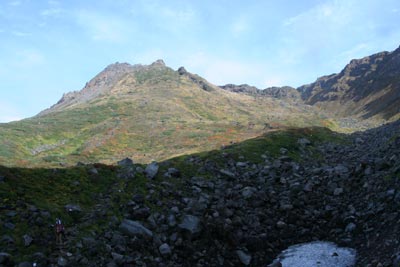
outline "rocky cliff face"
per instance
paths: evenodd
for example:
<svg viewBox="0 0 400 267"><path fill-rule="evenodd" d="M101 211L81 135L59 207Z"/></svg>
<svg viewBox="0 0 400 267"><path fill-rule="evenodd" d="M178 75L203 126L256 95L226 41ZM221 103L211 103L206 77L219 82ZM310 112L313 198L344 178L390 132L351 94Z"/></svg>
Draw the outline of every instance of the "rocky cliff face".
<svg viewBox="0 0 400 267"><path fill-rule="evenodd" d="M400 113L400 47L392 52L383 52L359 59L354 59L339 73L321 77L316 82L297 88L301 93L302 98L307 104L319 106L341 116L349 116L354 115L365 119L373 117L388 119L395 117Z"/></svg>

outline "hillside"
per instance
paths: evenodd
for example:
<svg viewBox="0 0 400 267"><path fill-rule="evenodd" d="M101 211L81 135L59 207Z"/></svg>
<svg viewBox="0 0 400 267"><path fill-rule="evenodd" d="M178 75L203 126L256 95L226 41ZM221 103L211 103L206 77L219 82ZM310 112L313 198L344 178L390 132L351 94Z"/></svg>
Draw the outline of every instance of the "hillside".
<svg viewBox="0 0 400 267"><path fill-rule="evenodd" d="M74 165L78 162L88 163L92 162L113 163L128 156L139 162L147 162L166 159L178 155L209 150L257 136L268 130L282 127L320 125L331 123L309 106L300 104L292 105L283 100L267 96L254 96L231 93L211 84L204 79L181 68L176 71L166 66L161 59L150 65L130 65L126 63L118 63L110 65L88 82L82 90L65 94L58 103L34 117L17 122L0 125L0 164L19 166L45 166Z"/></svg>
<svg viewBox="0 0 400 267"><path fill-rule="evenodd" d="M400 110L400 47L392 52L383 52L379 53L359 59L354 59L339 73L321 77L315 82L298 88L305 103L317 106L334 114L340 117L347 116L355 116L361 119L378 119L393 120L399 118Z"/></svg>

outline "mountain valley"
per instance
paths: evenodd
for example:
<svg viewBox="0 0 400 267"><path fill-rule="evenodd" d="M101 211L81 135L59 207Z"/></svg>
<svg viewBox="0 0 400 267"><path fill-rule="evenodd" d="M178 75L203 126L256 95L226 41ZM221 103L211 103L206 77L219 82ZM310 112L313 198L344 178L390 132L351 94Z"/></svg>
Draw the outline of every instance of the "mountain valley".
<svg viewBox="0 0 400 267"><path fill-rule="evenodd" d="M149 65L111 64L86 84L82 90L64 94L58 103L31 118L0 125L0 266L265 266L278 267L280 263L272 263L281 251L295 244L323 240L354 249L357 253L356 266L400 266L400 109L400 48L392 52L383 52L361 59L352 60L340 73L318 78L316 82L295 88L289 86L261 89L248 85L215 85L182 67L174 71L160 59ZM53 227L56 218L61 218L65 226L65 242L57 245Z"/></svg>

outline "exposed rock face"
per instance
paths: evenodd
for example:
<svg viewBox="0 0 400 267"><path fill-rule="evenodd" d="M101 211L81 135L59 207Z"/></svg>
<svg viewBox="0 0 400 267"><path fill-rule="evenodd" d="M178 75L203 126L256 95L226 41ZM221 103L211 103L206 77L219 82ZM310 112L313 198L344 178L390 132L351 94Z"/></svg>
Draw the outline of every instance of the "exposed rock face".
<svg viewBox="0 0 400 267"><path fill-rule="evenodd" d="M308 104L316 105L342 116L355 115L365 118L369 118L378 115L385 119L389 119L400 112L400 47L392 52L383 52L359 59L354 59L338 74L334 74L318 78L316 82L302 86L298 88L304 101Z"/></svg>
<svg viewBox="0 0 400 267"><path fill-rule="evenodd" d="M193 74L187 71L184 67L180 67L178 70L179 75L185 76L187 77L193 82L199 85L199 87L203 89L204 90L209 92L214 90L214 85L211 84L204 79L199 76L195 74Z"/></svg>

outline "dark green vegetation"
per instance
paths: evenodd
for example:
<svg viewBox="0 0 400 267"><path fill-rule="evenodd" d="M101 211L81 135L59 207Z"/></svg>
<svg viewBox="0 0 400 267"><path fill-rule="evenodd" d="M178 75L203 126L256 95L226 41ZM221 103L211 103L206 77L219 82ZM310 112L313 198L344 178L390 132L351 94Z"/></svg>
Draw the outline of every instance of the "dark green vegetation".
<svg viewBox="0 0 400 267"><path fill-rule="evenodd" d="M162 191L158 188L164 179L163 175L171 166L181 171L180 178L173 178L168 180L174 191L181 190L188 190L186 184L188 179L199 174L213 180L213 174L199 170L190 159L215 162L217 168L224 168L227 154L231 158L239 161L244 159L251 164L258 164L264 161L263 155L270 155L276 158L281 154L280 149L284 148L288 150L288 156L301 161L299 154L301 148L297 142L302 138L308 138L314 145L307 147L307 152L319 156L314 150L315 146L323 142L342 142L344 137L324 128L305 128L303 129L292 129L270 133L263 136L225 147L224 149L177 157L160 163L160 169L153 185L149 187L148 180L141 171L136 171L136 167L143 170L145 166L135 165L134 176L128 179L123 177L127 170L120 166L109 166L100 164L75 166L75 167L50 169L38 168L12 168L0 167L0 209L1 213L0 222L11 222L15 228L11 229L4 227L0 228L0 237L9 236L14 242L10 247L15 261L31 260L31 255L36 252L41 252L48 255L56 251L54 235L52 225L58 216L63 219L67 227L70 239L78 240L85 237L104 233L109 227L109 222L114 220L120 221L126 211L120 208L136 195L148 196L148 189L158 192ZM161 196L157 193L146 199L145 204L151 208L150 214L157 211L161 208L154 203L159 200L165 202L171 200ZM68 204L78 205L82 211L74 212L68 212L65 207ZM29 235L35 240L30 246L24 246L23 235ZM0 247L6 248L4 238Z"/></svg>

